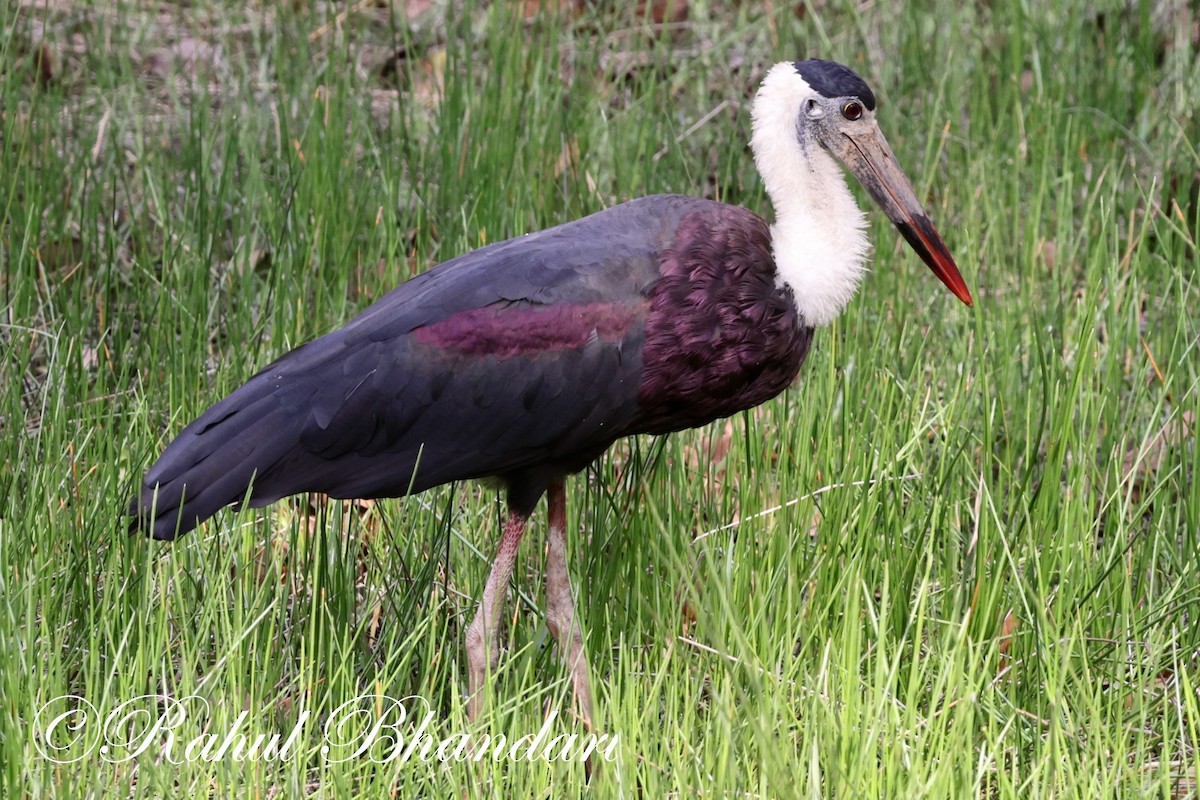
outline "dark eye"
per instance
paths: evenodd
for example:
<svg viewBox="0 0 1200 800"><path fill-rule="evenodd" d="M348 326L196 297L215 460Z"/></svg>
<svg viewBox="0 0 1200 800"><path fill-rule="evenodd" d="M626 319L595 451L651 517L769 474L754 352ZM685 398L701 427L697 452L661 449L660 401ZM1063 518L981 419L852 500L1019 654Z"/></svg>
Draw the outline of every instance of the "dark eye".
<svg viewBox="0 0 1200 800"><path fill-rule="evenodd" d="M842 111L844 117L848 120L855 121L861 118L863 113L863 107L858 101L849 101L843 106Z"/></svg>

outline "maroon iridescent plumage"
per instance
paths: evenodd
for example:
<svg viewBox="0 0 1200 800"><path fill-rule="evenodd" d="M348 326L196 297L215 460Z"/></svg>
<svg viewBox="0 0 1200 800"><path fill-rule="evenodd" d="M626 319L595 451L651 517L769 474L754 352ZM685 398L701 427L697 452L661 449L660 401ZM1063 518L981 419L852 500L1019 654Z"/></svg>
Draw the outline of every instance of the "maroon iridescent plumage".
<svg viewBox="0 0 1200 800"><path fill-rule="evenodd" d="M642 380L639 392L638 432L663 433L700 425L755 406L777 395L793 381L811 344L812 332L798 316L789 290L777 286L768 226L762 219L740 207L708 204L681 219L670 243L659 256L660 277L650 290L651 308L646 321Z"/></svg>

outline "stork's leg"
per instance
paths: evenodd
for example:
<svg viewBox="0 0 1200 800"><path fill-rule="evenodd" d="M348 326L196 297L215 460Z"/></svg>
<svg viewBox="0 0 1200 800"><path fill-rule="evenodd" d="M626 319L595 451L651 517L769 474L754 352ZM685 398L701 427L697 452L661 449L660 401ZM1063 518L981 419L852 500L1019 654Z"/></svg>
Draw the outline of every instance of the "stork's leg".
<svg viewBox="0 0 1200 800"><path fill-rule="evenodd" d="M509 514L493 566L485 585L483 596L478 612L467 630L466 637L469 677L468 717L472 721L477 719L482 707L482 689L489 671L495 666L498 655L498 634L500 618L515 562L518 545L526 527L528 514L517 511L510 506Z"/></svg>
<svg viewBox="0 0 1200 800"><path fill-rule="evenodd" d="M546 583L548 628L557 641L567 664L572 681L574 694L582 720L588 729L592 728L592 697L587 663L584 651L580 625L575 616L569 576L566 564L566 516L565 483L560 479L550 484L547 497L549 525Z"/></svg>

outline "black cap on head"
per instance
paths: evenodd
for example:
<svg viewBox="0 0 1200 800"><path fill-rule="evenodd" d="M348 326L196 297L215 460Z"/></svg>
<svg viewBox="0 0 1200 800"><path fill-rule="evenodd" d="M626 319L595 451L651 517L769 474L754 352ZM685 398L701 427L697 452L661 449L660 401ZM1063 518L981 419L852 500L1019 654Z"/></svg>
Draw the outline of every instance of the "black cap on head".
<svg viewBox="0 0 1200 800"><path fill-rule="evenodd" d="M853 96L860 100L867 109L874 110L876 105L875 98L871 90L859 76L849 68L835 62L816 59L795 62L795 69L813 89L826 97Z"/></svg>

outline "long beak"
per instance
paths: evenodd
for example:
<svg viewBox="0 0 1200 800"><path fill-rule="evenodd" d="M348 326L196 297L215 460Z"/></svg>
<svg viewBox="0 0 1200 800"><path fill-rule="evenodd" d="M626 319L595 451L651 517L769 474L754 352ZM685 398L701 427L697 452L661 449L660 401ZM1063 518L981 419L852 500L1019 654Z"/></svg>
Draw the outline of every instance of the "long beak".
<svg viewBox="0 0 1200 800"><path fill-rule="evenodd" d="M971 294L950 253L922 207L909 181L899 166L886 140L876 126L867 133L853 137L843 132L833 150L882 208L903 236L931 270L962 302L969 306L973 305Z"/></svg>

